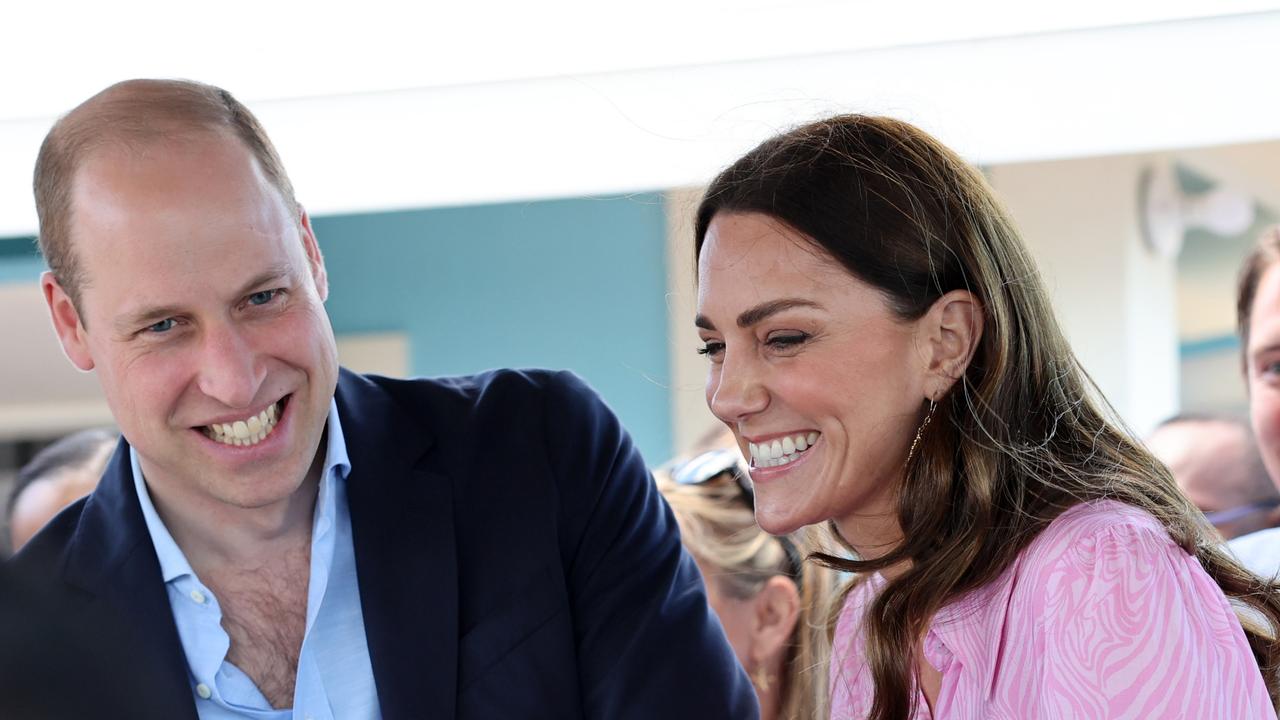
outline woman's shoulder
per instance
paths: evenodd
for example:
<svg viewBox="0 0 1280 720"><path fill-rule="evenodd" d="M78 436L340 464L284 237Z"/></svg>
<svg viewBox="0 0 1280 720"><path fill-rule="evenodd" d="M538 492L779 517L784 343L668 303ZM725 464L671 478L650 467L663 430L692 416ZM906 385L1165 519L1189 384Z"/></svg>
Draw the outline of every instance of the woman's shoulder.
<svg viewBox="0 0 1280 720"><path fill-rule="evenodd" d="M1078 503L1065 511L1047 525L1029 544L1020 564L1022 572L1057 564L1065 560L1085 562L1096 558L1098 551L1110 546L1118 546L1137 556L1153 553L1162 554L1179 548L1161 523L1150 513L1138 507L1113 500L1097 499Z"/></svg>

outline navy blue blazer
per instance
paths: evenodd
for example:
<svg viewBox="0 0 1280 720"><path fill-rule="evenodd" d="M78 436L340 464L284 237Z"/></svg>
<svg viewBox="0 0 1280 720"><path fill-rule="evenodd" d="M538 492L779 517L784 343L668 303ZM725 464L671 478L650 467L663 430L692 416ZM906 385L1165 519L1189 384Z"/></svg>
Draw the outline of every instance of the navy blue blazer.
<svg viewBox="0 0 1280 720"><path fill-rule="evenodd" d="M352 465L348 494L364 623L383 718L709 719L758 717L755 695L708 606L696 567L680 546L675 523L636 450L610 410L571 373L496 371L468 378L400 381L342 371L335 396ZM123 656L144 659L157 670L135 716L196 720L187 667L156 558L134 489L126 443L121 442L97 490L56 517L13 561L21 571L41 574L87 615L116 618L128 637Z"/></svg>

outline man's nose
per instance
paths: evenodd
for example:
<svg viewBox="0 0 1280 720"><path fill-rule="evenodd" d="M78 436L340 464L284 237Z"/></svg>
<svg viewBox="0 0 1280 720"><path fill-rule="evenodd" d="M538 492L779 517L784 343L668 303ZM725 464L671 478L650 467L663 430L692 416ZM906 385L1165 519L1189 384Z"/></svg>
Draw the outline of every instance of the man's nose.
<svg viewBox="0 0 1280 720"><path fill-rule="evenodd" d="M762 411L768 407L770 396L756 364L749 358L738 359L726 352L724 360L717 370L713 370L709 380L707 391L708 404L712 412L724 423L733 424Z"/></svg>
<svg viewBox="0 0 1280 720"><path fill-rule="evenodd" d="M248 339L238 328L228 325L220 325L207 329L201 349L198 387L203 394L230 408L245 408L251 405L257 396L266 374L265 366L259 361L259 354Z"/></svg>

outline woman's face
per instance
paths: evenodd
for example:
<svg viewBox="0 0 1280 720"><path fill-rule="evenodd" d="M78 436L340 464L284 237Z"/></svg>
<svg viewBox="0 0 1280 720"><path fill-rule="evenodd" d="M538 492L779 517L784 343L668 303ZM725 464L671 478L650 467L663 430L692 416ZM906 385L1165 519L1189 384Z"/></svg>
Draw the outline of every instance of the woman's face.
<svg viewBox="0 0 1280 720"><path fill-rule="evenodd" d="M1264 272L1258 285L1251 310L1250 328L1248 345L1245 349L1246 367L1246 379L1249 391L1251 420L1264 463L1273 480L1280 477L1280 264L1274 264Z"/></svg>
<svg viewBox="0 0 1280 720"><path fill-rule="evenodd" d="M893 499L926 394L926 361L917 338L918 323L899 320L879 291L856 278L799 233L768 216L756 213L720 213L713 218L699 256L698 328L710 363L705 397L712 411L732 430L745 456L750 459L758 523L775 535L834 518L846 539L858 548L860 540L889 542L881 530L894 514Z"/></svg>

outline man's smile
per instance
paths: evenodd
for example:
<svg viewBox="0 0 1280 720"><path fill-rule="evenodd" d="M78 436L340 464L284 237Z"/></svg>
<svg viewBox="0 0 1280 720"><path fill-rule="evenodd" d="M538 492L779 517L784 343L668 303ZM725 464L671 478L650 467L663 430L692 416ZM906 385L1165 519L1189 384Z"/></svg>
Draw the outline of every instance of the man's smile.
<svg viewBox="0 0 1280 720"><path fill-rule="evenodd" d="M240 419L212 423L198 428L207 438L223 444L234 446L254 446L266 439L274 430L283 414L290 396L286 396L259 412Z"/></svg>

